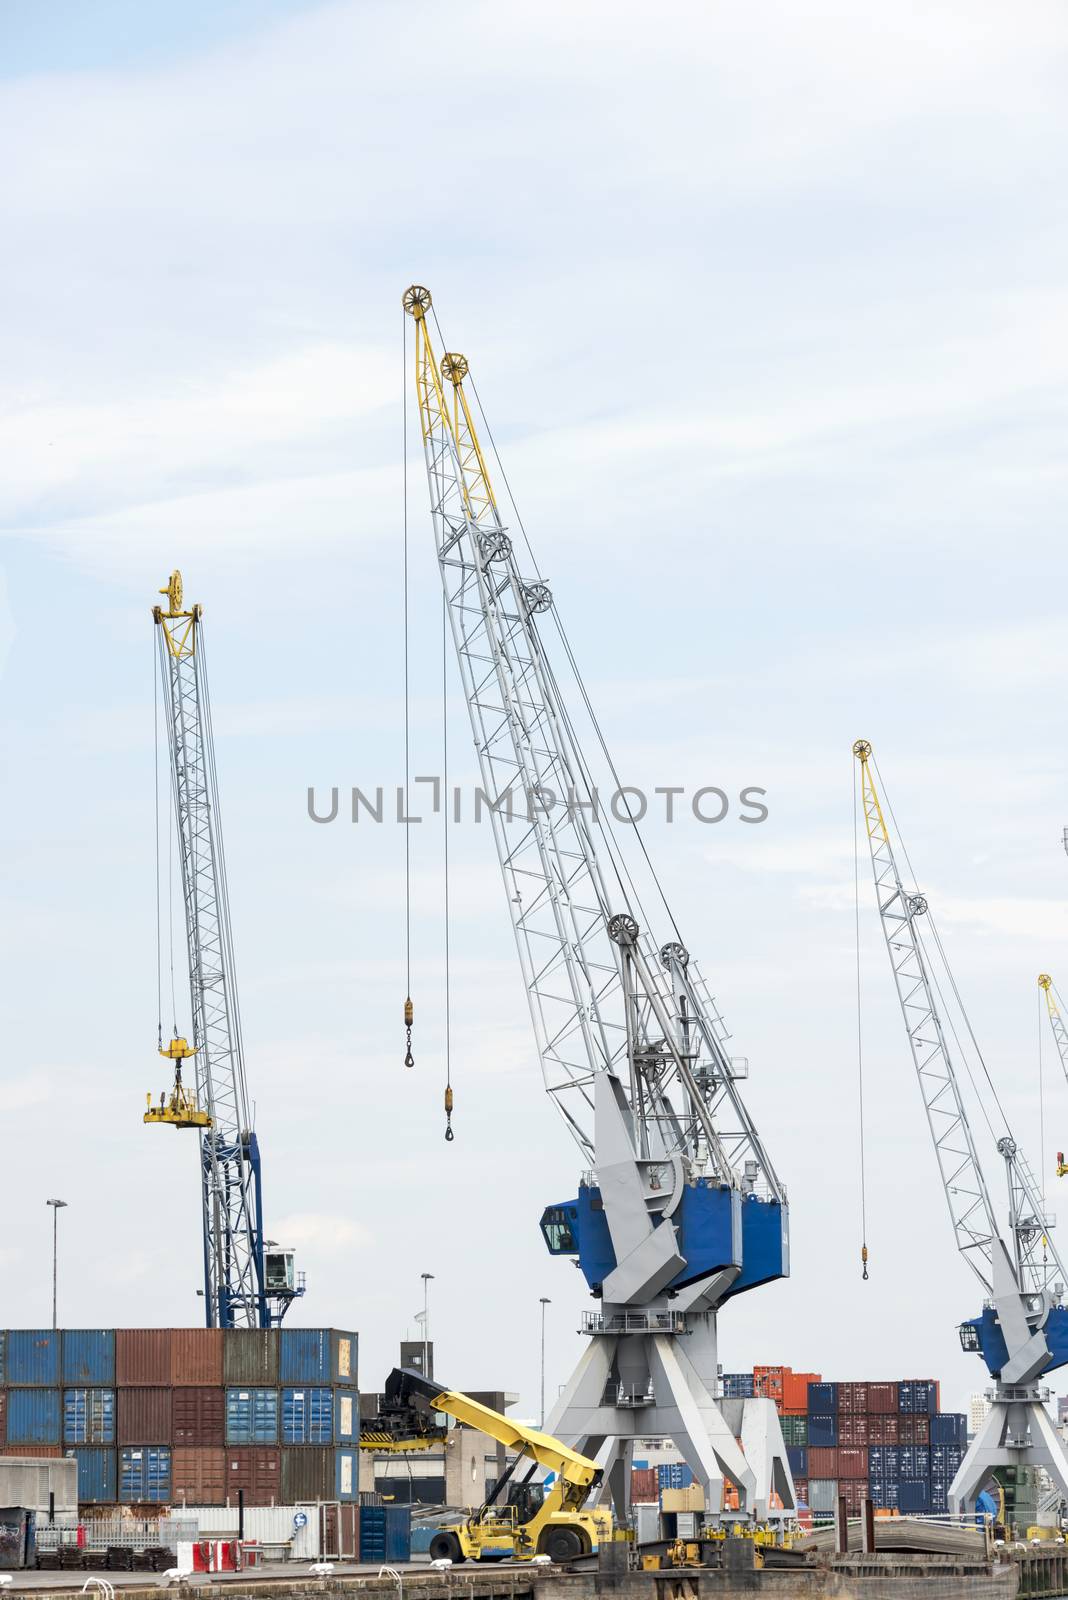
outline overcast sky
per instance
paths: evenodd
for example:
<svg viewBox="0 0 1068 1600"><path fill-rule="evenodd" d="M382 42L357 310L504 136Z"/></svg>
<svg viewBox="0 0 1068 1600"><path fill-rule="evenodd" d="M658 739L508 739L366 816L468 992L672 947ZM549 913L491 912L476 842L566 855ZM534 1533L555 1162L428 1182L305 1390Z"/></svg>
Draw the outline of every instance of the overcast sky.
<svg viewBox="0 0 1068 1600"><path fill-rule="evenodd" d="M248 1069L263 1147L268 1230L299 1248L310 1291L292 1320L360 1329L364 1387L379 1385L431 1273L439 1374L458 1386L514 1389L537 1411L539 1296L549 1296L549 1395L577 1360L584 1285L570 1264L546 1256L536 1226L543 1205L573 1193L579 1161L544 1094L488 828L455 829L453 890L455 1144L442 1141L442 880L439 830L413 829L416 1071L404 1072L403 830L307 820L306 787L396 784L402 774L401 292L412 280L430 285L450 345L467 353L523 517L627 782L767 788L767 822L650 826L649 845L687 943L699 956L751 1072L746 1097L792 1199L794 1276L728 1307L720 1322L725 1367L781 1362L839 1378L940 1375L957 1404L983 1379L954 1330L979 1304L953 1243L866 876L862 912L871 1281L860 1282L851 742L870 737L1011 1120L1053 1188L1053 1152L1068 1141L1068 1086L1045 1043L1045 1147L1040 1151L1038 971L1067 977L1064 680L1068 20L1059 4L657 4L428 5L6 0L0 11L4 463L4 1028L0 1325L40 1325L50 1318L49 1196L63 1196L60 1321L80 1326L198 1321L199 1203L193 1138L141 1126L145 1092L158 1092L150 605L174 565L205 612ZM440 611L424 481L411 470L413 768L440 765ZM471 777L465 711L451 690L455 775Z"/></svg>

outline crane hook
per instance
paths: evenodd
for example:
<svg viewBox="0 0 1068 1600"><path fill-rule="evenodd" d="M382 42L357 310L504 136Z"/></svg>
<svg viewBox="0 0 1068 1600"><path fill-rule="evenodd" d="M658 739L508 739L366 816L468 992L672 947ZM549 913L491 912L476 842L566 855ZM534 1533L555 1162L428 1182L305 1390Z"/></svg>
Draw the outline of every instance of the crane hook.
<svg viewBox="0 0 1068 1600"><path fill-rule="evenodd" d="M404 1010L404 1022L406 1030L406 1051L404 1059L404 1066L409 1069L414 1067L414 1058L412 1052L412 1031L414 1015L413 1003L410 996L405 999Z"/></svg>
<svg viewBox="0 0 1068 1600"><path fill-rule="evenodd" d="M451 1119L453 1108L453 1092L451 1084L447 1084L445 1090L444 1101L446 1116L445 1142L454 1142L454 1133L451 1124Z"/></svg>
<svg viewBox="0 0 1068 1600"><path fill-rule="evenodd" d="M867 1263L868 1261L868 1250L865 1242L862 1246L862 1281L869 1281L869 1275Z"/></svg>

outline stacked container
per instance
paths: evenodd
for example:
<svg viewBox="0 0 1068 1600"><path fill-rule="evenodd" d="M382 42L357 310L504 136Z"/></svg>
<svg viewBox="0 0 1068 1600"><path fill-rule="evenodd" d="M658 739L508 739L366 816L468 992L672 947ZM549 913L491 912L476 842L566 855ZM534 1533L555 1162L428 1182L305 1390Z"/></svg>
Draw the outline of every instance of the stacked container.
<svg viewBox="0 0 1068 1600"><path fill-rule="evenodd" d="M335 1330L138 1329L134 1330L0 1330L0 1452L10 1455L72 1455L79 1463L79 1502L152 1506L166 1503L202 1505L234 1503L242 1490L248 1506L321 1500L355 1502L358 1498L357 1456L359 1428L356 1334Z"/></svg>

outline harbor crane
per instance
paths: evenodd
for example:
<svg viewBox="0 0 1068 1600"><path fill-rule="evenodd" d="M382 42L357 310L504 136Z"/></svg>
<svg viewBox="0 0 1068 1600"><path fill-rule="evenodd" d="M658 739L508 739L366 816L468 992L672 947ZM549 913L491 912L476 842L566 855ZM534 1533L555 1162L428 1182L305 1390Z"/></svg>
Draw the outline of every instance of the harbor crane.
<svg viewBox="0 0 1068 1600"><path fill-rule="evenodd" d="M952 1028L944 1026L939 990L927 944L942 952L926 895L904 885L876 784L871 743L858 739L852 748L860 766L860 789L882 927L958 1250L980 1284L983 1296L982 1313L959 1326L962 1349L982 1356L994 1381L991 1410L967 1452L949 1490L951 1511L973 1513L977 1498L995 1467L1042 1466L1068 1498L1068 1454L1044 1405L1050 1396L1039 1380L1068 1361L1068 1310L1064 1303L1066 1275L1052 1237L1053 1222L1033 1174L1008 1125L989 1076L982 1110L1005 1168L1008 1199L1007 1227L1001 1225L983 1173L949 1039L960 1049ZM995 1135L995 1118L1003 1129Z"/></svg>
<svg viewBox="0 0 1068 1600"><path fill-rule="evenodd" d="M637 1437L671 1437L704 1489L706 1511L721 1516L725 1477L737 1487L743 1520L795 1512L795 1497L779 1420L771 1400L717 1398L717 1316L730 1298L789 1274L787 1195L738 1090L740 1071L727 1054L727 1030L703 978L670 917L669 937L656 941L619 847L630 822L616 833L595 797L593 779L553 668L548 640L554 631L562 661L579 676L548 585L530 557L526 571L503 518L465 387L469 362L454 350L435 355L430 292L413 284L402 301L414 324L414 377L440 575L545 1083L578 1152L583 1172L574 1197L545 1207L540 1226L550 1254L575 1258L599 1307L582 1317L588 1344L546 1427L584 1455L604 1458L605 1480L618 1516L628 1517L633 1444Z"/></svg>
<svg viewBox="0 0 1068 1600"><path fill-rule="evenodd" d="M177 1034L165 1044L160 1023L159 1053L174 1064L173 1086L155 1105L149 1095L144 1123L196 1130L199 1134L203 1228L205 1314L207 1326L268 1328L279 1324L294 1299L304 1293L303 1277L295 1275L293 1253L263 1238L261 1155L250 1113L236 981L207 676L201 606L185 606L181 574L175 570L163 590L167 607L153 606L169 753L172 797L186 931L192 1024L191 1043ZM183 1063L192 1063L194 1083L183 1082Z"/></svg>
<svg viewBox="0 0 1068 1600"><path fill-rule="evenodd" d="M1068 1034L1059 1005L1052 978L1049 974L1040 974L1037 981L1044 994L1051 1027L1060 1062L1066 1078L1068 1080ZM1068 1173L1068 1165L1065 1161L1064 1152L1057 1152L1057 1176L1061 1177Z"/></svg>

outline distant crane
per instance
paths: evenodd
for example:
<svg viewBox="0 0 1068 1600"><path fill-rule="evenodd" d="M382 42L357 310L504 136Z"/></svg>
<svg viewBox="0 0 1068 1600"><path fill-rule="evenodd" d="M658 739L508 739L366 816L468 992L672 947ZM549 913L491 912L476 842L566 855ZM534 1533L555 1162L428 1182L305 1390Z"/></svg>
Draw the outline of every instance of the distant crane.
<svg viewBox="0 0 1068 1600"><path fill-rule="evenodd" d="M1068 1362L1068 1311L1064 1304L1066 1273L1052 1241L1052 1224L1034 1177L1009 1128L988 1074L989 1101L981 1107L1004 1164L1008 1190L1008 1227L1000 1226L979 1160L939 1002L940 997L921 929L927 921L936 948L940 949L925 894L904 887L873 775L871 744L859 739L852 748L860 764L862 803L882 927L959 1252L980 1283L985 1298L982 1313L959 1327L962 1349L981 1354L995 1381L990 1413L972 1443L950 1487L950 1510L970 1513L993 1468L1024 1465L1045 1467L1068 1497L1068 1454L1044 1406L1050 1394L1038 1382L1043 1375ZM994 1136L993 1117L1000 1117L1004 1132Z"/></svg>
<svg viewBox="0 0 1068 1600"><path fill-rule="evenodd" d="M296 1279L292 1252L265 1242L263 1235L260 1150L252 1123L244 1065L200 605L184 608L181 574L175 570L163 591L168 608L153 607L168 737L173 804L185 915L192 1021L192 1044L177 1034L164 1045L160 1021L159 1053L174 1063L174 1084L155 1106L150 1095L144 1123L197 1129L200 1137L206 1322L208 1326L266 1328L279 1324L293 1300L304 1293L303 1275ZM194 1063L195 1085L184 1084L181 1071L185 1061Z"/></svg>
<svg viewBox="0 0 1068 1600"><path fill-rule="evenodd" d="M1052 1031L1058 1054L1066 1079L1068 1079L1068 1032L1058 1005L1052 978L1047 974L1041 974L1038 978L1038 984L1044 993ZM1064 1176L1068 1171L1063 1152L1057 1152L1057 1176Z"/></svg>
<svg viewBox="0 0 1068 1600"><path fill-rule="evenodd" d="M727 1031L696 965L671 924L671 939L655 944L618 844L593 796L592 777L549 660L547 629L556 627L564 661L578 675L547 584L536 570L525 575L503 520L465 389L468 361L454 350L435 357L429 323L431 293L415 284L404 295L404 308L415 321L415 383L440 575L547 1090L578 1147L583 1169L576 1198L546 1207L540 1224L550 1254L575 1257L601 1309L583 1317L590 1341L546 1428L589 1454L606 1447L606 1477L617 1513L628 1515L633 1445L638 1437L672 1437L703 1487L709 1512L720 1515L725 1476L738 1487L744 1516L765 1519L774 1500L790 1515L796 1503L781 1428L771 1401L717 1398L717 1313L728 1298L789 1273L787 1196L737 1088L738 1071L726 1053Z"/></svg>

